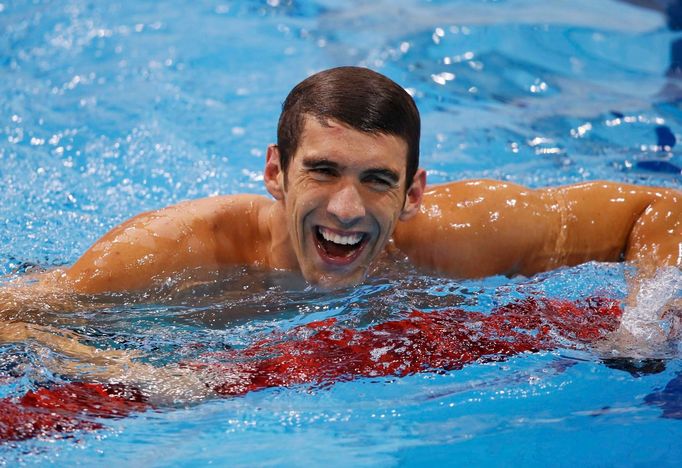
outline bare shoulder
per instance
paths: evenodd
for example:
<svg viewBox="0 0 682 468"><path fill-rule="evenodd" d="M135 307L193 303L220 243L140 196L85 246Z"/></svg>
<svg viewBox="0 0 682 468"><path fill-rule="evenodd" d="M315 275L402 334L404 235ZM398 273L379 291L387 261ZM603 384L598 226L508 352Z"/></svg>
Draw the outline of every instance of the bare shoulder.
<svg viewBox="0 0 682 468"><path fill-rule="evenodd" d="M411 260L418 265L457 277L478 277L496 274L514 274L526 271L529 258L550 248L554 237L557 223L549 200L540 192L514 183L484 179L453 182L429 187L425 193L423 203L419 213L412 220L398 224L394 237L397 247L406 253Z"/></svg>
<svg viewBox="0 0 682 468"><path fill-rule="evenodd" d="M592 181L554 187L550 187L538 189L538 191L549 194L559 194L579 200L583 197L598 197L606 200L610 197L620 197L626 201L635 200L643 200L654 201L658 199L667 198L678 200L682 197L682 192L677 189L643 185L638 185L602 180Z"/></svg>
<svg viewBox="0 0 682 468"><path fill-rule="evenodd" d="M206 241L222 229L233 230L236 225L251 231L257 229L261 212L272 204L272 201L263 196L253 195L224 195L185 201L156 210L141 213L114 227L95 243L82 258L86 258L90 251L100 251L114 244L145 249L155 246L159 247L168 243L179 243L191 241L195 244Z"/></svg>
<svg viewBox="0 0 682 468"><path fill-rule="evenodd" d="M423 202L426 206L436 204L440 205L444 204L450 207L454 206L451 202L455 202L454 208L458 203L468 202L469 206L484 203L495 203L500 199L509 199L509 197L533 198L537 196L537 191L519 184L504 181L488 179L472 179L451 182L429 186L425 193Z"/></svg>
<svg viewBox="0 0 682 468"><path fill-rule="evenodd" d="M169 220L194 221L204 222L217 220L225 216L239 216L257 212L271 205L273 201L263 196L255 195L224 195L222 196L215 196L185 201L156 210L139 214L123 224L133 224L142 220L154 221L165 219Z"/></svg>
<svg viewBox="0 0 682 468"><path fill-rule="evenodd" d="M420 212L412 219L397 226L394 237L396 246L407 254L413 262L425 268L460 277L472 277L496 274L531 274L564 265L574 265L588 260L615 261L628 258L628 241L636 226L648 215L653 220L645 226L659 225L662 218L667 218L667 233L679 225L682 195L679 190L604 181L595 181L562 186L533 189L509 182L480 179L460 181L434 186L427 189ZM664 232L657 226L655 232Z"/></svg>
<svg viewBox="0 0 682 468"><path fill-rule="evenodd" d="M265 197L254 195L236 195L211 197L183 202L157 210L142 213L115 227L94 243L75 264L66 271L66 275L75 289L84 292L118 291L144 289L160 277L177 275L190 270L215 270L228 265L258 263L264 254L266 236L263 225L264 213L273 202Z"/></svg>

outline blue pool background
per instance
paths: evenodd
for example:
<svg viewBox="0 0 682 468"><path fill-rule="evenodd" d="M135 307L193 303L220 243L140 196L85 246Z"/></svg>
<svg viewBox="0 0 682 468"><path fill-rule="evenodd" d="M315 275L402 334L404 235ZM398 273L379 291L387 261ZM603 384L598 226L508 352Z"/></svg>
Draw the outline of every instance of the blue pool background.
<svg viewBox="0 0 682 468"><path fill-rule="evenodd" d="M69 264L110 227L137 213L186 199L221 193L263 193L262 172L265 145L273 141L280 105L292 85L319 69L346 64L369 66L395 79L414 95L423 117L422 161L432 183L471 177L495 177L536 187L598 179L680 187L682 158L676 144L682 124L676 78L668 76L672 45L681 35L667 27L664 14L614 1L336 1L133 2L0 0L0 272L12 277L29 268ZM107 429L60 440L35 440L0 447L0 459L9 464L132 463L136 465L366 464L417 465L432 463L545 466L678 465L681 455L682 421L668 415L680 413L682 362L675 350L664 356L665 372L638 376L604 366L597 352L584 348L520 356L503 363L475 365L454 372L342 383L326 389L270 389L242 397L147 413L105 423ZM162 304L51 314L50 319L87 337L92 345L142 350L151 363L174 362L199 343L207 349L244 345L269 332L328 317L359 327L395 317L411 307L429 310L455 305L482 311L515 298L536 295L576 299L592 294L625 296L624 266L593 263L527 278L461 281L410 274L372 281L352 291L326 294L277 287ZM0 387L0 396L20 395L35 385L60 381L41 362L36 344L0 347L1 370L16 376Z"/></svg>

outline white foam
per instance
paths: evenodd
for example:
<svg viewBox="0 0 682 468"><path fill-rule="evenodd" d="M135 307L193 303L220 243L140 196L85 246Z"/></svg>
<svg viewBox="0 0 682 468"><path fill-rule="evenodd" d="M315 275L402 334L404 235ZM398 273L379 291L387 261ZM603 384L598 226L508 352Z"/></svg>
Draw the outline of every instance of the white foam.
<svg viewBox="0 0 682 468"><path fill-rule="evenodd" d="M626 307L623 314L619 331L628 333L636 340L648 344L660 343L666 341L675 331L677 318L672 314L665 314L666 310L665 306L677 298L682 290L682 271L674 267L660 269L654 277L641 281L636 298L636 305Z"/></svg>

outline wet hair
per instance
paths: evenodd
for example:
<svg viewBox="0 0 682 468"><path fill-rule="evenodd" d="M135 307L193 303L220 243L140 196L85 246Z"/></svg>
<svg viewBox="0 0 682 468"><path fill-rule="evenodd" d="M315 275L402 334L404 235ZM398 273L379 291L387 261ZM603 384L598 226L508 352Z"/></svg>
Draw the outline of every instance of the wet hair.
<svg viewBox="0 0 682 468"><path fill-rule="evenodd" d="M333 120L365 133L393 135L403 139L407 145L406 178L406 187L410 186L419 164L420 116L414 100L401 86L383 75L366 68L346 66L324 70L309 77L295 86L284 101L278 125L277 142L280 154L280 162L286 178L288 166L300 143L304 128L306 116L313 116L322 125L327 125L329 120Z"/></svg>

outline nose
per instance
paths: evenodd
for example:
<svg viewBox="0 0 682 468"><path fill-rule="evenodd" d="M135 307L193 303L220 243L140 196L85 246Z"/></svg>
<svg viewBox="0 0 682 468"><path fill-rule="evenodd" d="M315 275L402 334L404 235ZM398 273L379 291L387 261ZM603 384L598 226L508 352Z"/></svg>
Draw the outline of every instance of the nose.
<svg viewBox="0 0 682 468"><path fill-rule="evenodd" d="M341 223L345 225L351 225L365 216L365 209L362 197L355 186L352 184L347 184L335 191L330 197L327 208L328 213L332 215Z"/></svg>

